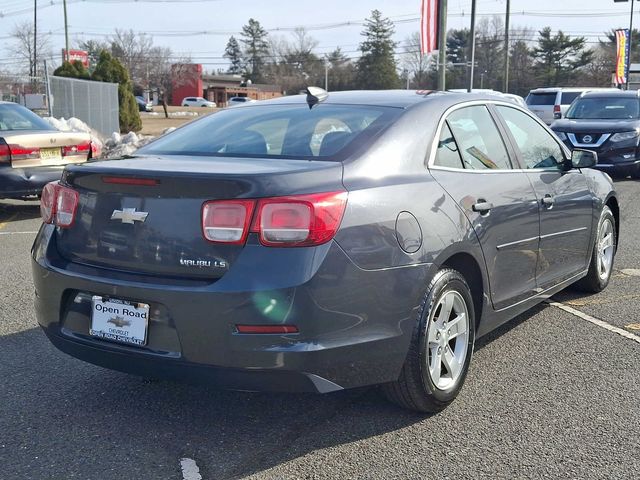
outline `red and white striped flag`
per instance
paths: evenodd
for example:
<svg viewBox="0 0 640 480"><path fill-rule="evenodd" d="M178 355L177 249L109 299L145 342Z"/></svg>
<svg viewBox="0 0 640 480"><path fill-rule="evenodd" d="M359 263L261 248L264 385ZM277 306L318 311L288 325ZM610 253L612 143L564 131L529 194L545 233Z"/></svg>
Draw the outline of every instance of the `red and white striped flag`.
<svg viewBox="0 0 640 480"><path fill-rule="evenodd" d="M421 0L421 26L420 30L421 40L421 51L422 55L428 54L437 49L438 31L438 0Z"/></svg>

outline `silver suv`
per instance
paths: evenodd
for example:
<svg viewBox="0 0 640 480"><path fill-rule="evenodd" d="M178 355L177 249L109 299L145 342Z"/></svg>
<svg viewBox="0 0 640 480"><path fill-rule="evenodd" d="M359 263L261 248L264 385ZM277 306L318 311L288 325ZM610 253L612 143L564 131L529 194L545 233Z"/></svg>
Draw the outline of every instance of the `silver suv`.
<svg viewBox="0 0 640 480"><path fill-rule="evenodd" d="M528 108L547 124L550 125L554 120L562 118L573 101L586 91L603 90L617 90L612 88L582 87L554 87L550 88L539 88L531 90L526 99Z"/></svg>

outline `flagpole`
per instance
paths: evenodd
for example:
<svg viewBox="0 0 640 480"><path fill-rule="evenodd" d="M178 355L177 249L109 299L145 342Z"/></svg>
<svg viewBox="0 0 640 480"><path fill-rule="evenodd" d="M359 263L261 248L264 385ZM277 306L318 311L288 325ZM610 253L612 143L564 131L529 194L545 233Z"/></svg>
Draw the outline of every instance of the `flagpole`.
<svg viewBox="0 0 640 480"><path fill-rule="evenodd" d="M631 0L630 24L629 31L629 39L628 37L629 45L629 57L626 64L630 66L631 60L630 58L632 49L632 38L633 22L634 4L634 0ZM630 68L627 68L626 72L626 85L625 89L629 91L629 72Z"/></svg>
<svg viewBox="0 0 640 480"><path fill-rule="evenodd" d="M471 19L470 35L471 39L471 61L469 83L468 92L472 92L473 88L474 77L475 55L475 28L476 6L476 0L472 0Z"/></svg>
<svg viewBox="0 0 640 480"><path fill-rule="evenodd" d="M510 0L506 0L506 8L505 27L504 66L505 69L504 74L504 93L508 93L509 83L509 62L510 58L509 45L509 35L510 13Z"/></svg>
<svg viewBox="0 0 640 480"><path fill-rule="evenodd" d="M437 86L438 90L444 91L446 86L446 40L447 8L447 0L439 0L438 5L439 9L438 14L438 21L439 25L438 32L438 79Z"/></svg>

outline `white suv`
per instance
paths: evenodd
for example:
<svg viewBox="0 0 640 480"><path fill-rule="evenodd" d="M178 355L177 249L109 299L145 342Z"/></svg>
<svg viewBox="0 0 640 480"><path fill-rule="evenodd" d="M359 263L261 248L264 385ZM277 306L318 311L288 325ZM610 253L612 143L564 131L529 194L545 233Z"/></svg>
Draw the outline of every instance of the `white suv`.
<svg viewBox="0 0 640 480"><path fill-rule="evenodd" d="M215 108L217 103L206 100L202 97L184 97L181 103L181 106L205 107Z"/></svg>
<svg viewBox="0 0 640 480"><path fill-rule="evenodd" d="M529 109L545 122L549 126L554 120L562 118L573 101L586 91L605 90L617 90L612 88L584 87L553 87L551 88L539 88L531 90L526 98L526 103Z"/></svg>
<svg viewBox="0 0 640 480"><path fill-rule="evenodd" d="M249 103L253 103L257 101L253 99L248 97L242 97L236 96L234 97L230 97L227 102L227 105L230 107L239 105L243 105Z"/></svg>

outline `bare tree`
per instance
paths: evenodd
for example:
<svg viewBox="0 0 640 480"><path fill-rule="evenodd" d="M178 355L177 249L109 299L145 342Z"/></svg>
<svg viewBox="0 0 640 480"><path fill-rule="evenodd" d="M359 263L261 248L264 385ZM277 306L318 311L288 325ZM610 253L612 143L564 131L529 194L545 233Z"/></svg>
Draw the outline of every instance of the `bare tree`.
<svg viewBox="0 0 640 480"><path fill-rule="evenodd" d="M401 55L400 64L402 69L406 71L410 79L410 86L414 88L426 88L429 83L429 67L432 58L421 54L420 36L419 32L415 32L407 37L403 43L403 52Z"/></svg>
<svg viewBox="0 0 640 480"><path fill-rule="evenodd" d="M134 82L141 85L146 85L149 72L159 63L166 63L171 53L170 48L154 47L153 42L153 38L143 33L137 34L132 30L124 30L116 29L114 35L109 38L111 46L111 53L116 58L125 66Z"/></svg>
<svg viewBox="0 0 640 480"><path fill-rule="evenodd" d="M39 32L34 44L34 24L31 22L25 22L15 25L10 34L12 38L10 50L14 57L19 63L16 68L17 72L24 75L37 76L42 75L43 65L42 60L51 57L50 35ZM34 58L34 45L36 48L37 58Z"/></svg>

